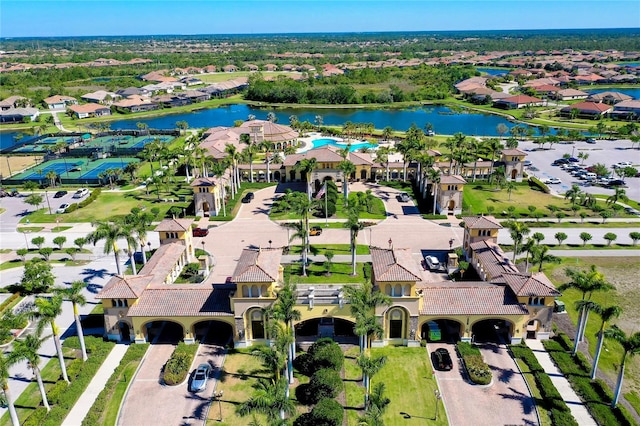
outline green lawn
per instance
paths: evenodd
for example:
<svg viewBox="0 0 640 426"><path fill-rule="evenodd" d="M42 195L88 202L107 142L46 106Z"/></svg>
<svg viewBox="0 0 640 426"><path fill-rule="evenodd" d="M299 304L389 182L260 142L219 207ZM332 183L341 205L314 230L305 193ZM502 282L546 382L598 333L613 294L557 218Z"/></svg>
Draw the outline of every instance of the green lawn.
<svg viewBox="0 0 640 426"><path fill-rule="evenodd" d="M359 217L361 220L366 219L386 219L386 212L382 200L374 197L370 210L374 213L370 213L367 211L361 211ZM270 216L271 220L300 220L300 216L290 209L289 211L277 212L270 212ZM344 204L344 197L340 192L336 204L336 214L328 219L348 219L348 213L345 209ZM317 219L324 219L321 217L314 217ZM355 194L353 191L350 195Z"/></svg>
<svg viewBox="0 0 640 426"><path fill-rule="evenodd" d="M601 257L584 259L564 258L561 265L551 264L544 267L545 272L555 285L559 285L568 281L564 273L565 267L580 268L588 268L593 264L597 266L599 271L603 272L607 280L616 286L616 290L605 293L594 293L592 300L605 306L616 304L623 308L623 313L619 319L612 321L628 333L637 332L637 326L640 322L640 288L637 284L637 278L640 274L640 262L630 262L628 258L622 257ZM617 370L622 354L621 346L614 341L606 340L599 364L599 368L607 373L614 382L617 376ZM624 393L633 392L640 393L640 357L627 358ZM594 314L590 314L585 335L588 340L590 353L594 355L597 342L596 334L600 327L601 320ZM573 322L577 324L577 312L575 308L575 302L581 299L581 294L575 290L566 290L560 299L565 302L567 311Z"/></svg>
<svg viewBox="0 0 640 426"><path fill-rule="evenodd" d="M307 277L302 276L302 266L298 263L285 266L285 281L290 280L300 284L318 284L341 283L361 283L364 279L364 271L365 264L361 263L356 264L357 276L351 276L352 269L351 264L337 263L333 263L331 269L331 276L326 276L326 268L322 262L313 262L307 268Z"/></svg>
<svg viewBox="0 0 640 426"><path fill-rule="evenodd" d="M531 391L532 395L536 402L540 419L541 426L551 426L552 424L551 418L546 410L540 409L540 407L542 400L541 393L537 385L529 367L524 361L520 359L515 359Z"/></svg>
<svg viewBox="0 0 640 426"><path fill-rule="evenodd" d="M346 403L346 407L347 424L356 426L359 416L363 414L362 410L364 405L364 399L365 391L362 385L362 373L356 362L360 354L358 347L354 347L345 352L344 373L344 384Z"/></svg>
<svg viewBox="0 0 640 426"><path fill-rule="evenodd" d="M324 255L326 251L330 250L333 251L334 255L351 255L350 244L325 244L321 245L311 244L310 247L310 255ZM356 255L366 255L370 254L369 246L364 245L356 245ZM291 245L290 247L289 254L300 254L302 250L300 245Z"/></svg>

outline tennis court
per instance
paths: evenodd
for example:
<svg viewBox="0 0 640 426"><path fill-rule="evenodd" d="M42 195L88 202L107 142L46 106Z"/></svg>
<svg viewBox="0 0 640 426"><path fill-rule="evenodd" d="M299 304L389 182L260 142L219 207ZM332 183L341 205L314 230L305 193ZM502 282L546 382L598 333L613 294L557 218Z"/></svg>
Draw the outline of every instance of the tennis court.
<svg viewBox="0 0 640 426"><path fill-rule="evenodd" d="M103 162L97 165L93 168L83 174L79 176L79 179L98 179L100 174L110 169L124 169L128 163L136 161L137 160L130 158L132 159L125 159L114 161L109 161Z"/></svg>
<svg viewBox="0 0 640 426"><path fill-rule="evenodd" d="M53 145L62 142L69 144L77 142L81 139L77 136L73 136L71 137L46 137L38 140L34 143L41 145Z"/></svg>
<svg viewBox="0 0 640 426"><path fill-rule="evenodd" d="M21 179L30 180L39 180L46 177L49 172L53 171L60 176L66 173L83 164L82 162L77 163L68 161L66 162L50 162L46 165L33 168L27 172L26 172L24 176L20 177Z"/></svg>
<svg viewBox="0 0 640 426"><path fill-rule="evenodd" d="M140 136L135 138L135 143L131 146L137 148L142 148L147 144L152 142L156 140L163 143L167 143L173 140L174 138L173 136L165 135L153 135L149 136Z"/></svg>

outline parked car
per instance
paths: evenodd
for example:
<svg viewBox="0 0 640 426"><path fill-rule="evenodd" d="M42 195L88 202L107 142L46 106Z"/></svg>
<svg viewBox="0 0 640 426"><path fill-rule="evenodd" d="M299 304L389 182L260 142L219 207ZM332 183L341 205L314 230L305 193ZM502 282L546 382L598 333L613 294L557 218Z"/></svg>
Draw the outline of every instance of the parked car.
<svg viewBox="0 0 640 426"><path fill-rule="evenodd" d="M196 237L204 237L208 235L209 231L207 228L193 228L192 233L193 236Z"/></svg>
<svg viewBox="0 0 640 426"><path fill-rule="evenodd" d="M310 236L317 236L322 234L322 228L317 226L313 226L315 227L311 227L309 231Z"/></svg>
<svg viewBox="0 0 640 426"><path fill-rule="evenodd" d="M627 167L631 167L633 163L625 161L623 162L619 162L615 164L611 167L615 168L613 169L617 168L621 168L623 169Z"/></svg>
<svg viewBox="0 0 640 426"><path fill-rule="evenodd" d="M609 181L607 185L610 186L624 186L626 185L624 181L619 179L616 179Z"/></svg>
<svg viewBox="0 0 640 426"><path fill-rule="evenodd" d="M249 192L242 198L241 202L244 203L250 203L254 198L255 197L253 192Z"/></svg>
<svg viewBox="0 0 640 426"><path fill-rule="evenodd" d="M628 214L636 216L640 216L640 211L637 210L629 207L627 207L626 209L625 207L625 212Z"/></svg>
<svg viewBox="0 0 640 426"><path fill-rule="evenodd" d="M61 214L65 213L66 210L70 205L66 203L63 204L62 203L56 211L56 214Z"/></svg>
<svg viewBox="0 0 640 426"><path fill-rule="evenodd" d="M58 191L54 194L53 198L60 198L67 194L68 192L64 190L60 190L62 191Z"/></svg>
<svg viewBox="0 0 640 426"><path fill-rule="evenodd" d="M411 199L407 192L403 192L398 195L398 200L401 202L409 202Z"/></svg>
<svg viewBox="0 0 640 426"><path fill-rule="evenodd" d="M434 256L425 256L425 261L427 265L430 270L439 270L440 268L440 264L438 259Z"/></svg>
<svg viewBox="0 0 640 426"><path fill-rule="evenodd" d="M445 348L439 348L431 353L431 357L432 363L435 369L442 371L447 371L452 370L453 366L452 360L448 350Z"/></svg>
<svg viewBox="0 0 640 426"><path fill-rule="evenodd" d="M549 178L546 183L551 184L560 184L563 182L558 178L552 177L554 178Z"/></svg>
<svg viewBox="0 0 640 426"><path fill-rule="evenodd" d="M596 143L596 139L592 138L587 138L586 141L586 143L590 144L594 144Z"/></svg>
<svg viewBox="0 0 640 426"><path fill-rule="evenodd" d="M206 389L208 377L210 372L210 368L209 364L203 363L198 366L193 375L190 386L190 392L198 392Z"/></svg>
<svg viewBox="0 0 640 426"><path fill-rule="evenodd" d="M524 162L523 160L523 165L526 167L531 166L532 162L529 160L525 160Z"/></svg>
<svg viewBox="0 0 640 426"><path fill-rule="evenodd" d="M73 198L81 198L87 195L88 195L89 191L87 188L81 188L74 193Z"/></svg>
<svg viewBox="0 0 640 426"><path fill-rule="evenodd" d="M567 160L572 163L578 163L581 161L577 158L573 157L569 157Z"/></svg>

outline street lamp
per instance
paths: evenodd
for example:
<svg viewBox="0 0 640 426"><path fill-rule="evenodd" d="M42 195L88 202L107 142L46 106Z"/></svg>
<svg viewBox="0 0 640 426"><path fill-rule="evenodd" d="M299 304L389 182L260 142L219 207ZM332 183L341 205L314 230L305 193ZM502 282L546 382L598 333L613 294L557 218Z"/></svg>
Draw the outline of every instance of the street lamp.
<svg viewBox="0 0 640 426"><path fill-rule="evenodd" d="M456 240L453 238L452 237L449 241L449 247L451 251L453 243Z"/></svg>
<svg viewBox="0 0 640 426"><path fill-rule="evenodd" d="M223 390L219 390L221 391L214 392L213 396L216 400L217 399L219 407L219 420L221 423L223 419L222 414L221 403L221 399L223 396Z"/></svg>
<svg viewBox="0 0 640 426"><path fill-rule="evenodd" d="M272 240L270 240L268 241L269 245L270 250L272 247Z"/></svg>
<svg viewBox="0 0 640 426"><path fill-rule="evenodd" d="M434 392L436 400L436 404L435 421L439 420L438 419L438 415L439 401L440 401L442 397L440 391L437 389L435 389Z"/></svg>

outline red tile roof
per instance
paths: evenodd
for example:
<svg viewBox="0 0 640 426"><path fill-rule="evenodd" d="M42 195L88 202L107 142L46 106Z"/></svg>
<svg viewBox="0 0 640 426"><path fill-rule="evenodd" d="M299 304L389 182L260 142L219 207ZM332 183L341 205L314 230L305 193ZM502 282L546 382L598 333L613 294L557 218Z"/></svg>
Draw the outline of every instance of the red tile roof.
<svg viewBox="0 0 640 426"><path fill-rule="evenodd" d="M129 308L128 317L174 317L215 316L226 316L233 315L230 305L229 294L233 289L229 287L222 287L199 289L185 289L178 286L174 288L150 289L145 291L136 305Z"/></svg>
<svg viewBox="0 0 640 426"><path fill-rule="evenodd" d="M466 286L462 285L450 286L442 286L425 288L423 292L423 301L420 311L420 315L528 315L527 309L519 303L509 288L502 286L481 285L476 287L475 283L470 283Z"/></svg>
<svg viewBox="0 0 640 426"><path fill-rule="evenodd" d="M485 240L470 243L470 247L481 266L489 275L493 279L501 276L506 273L519 273L518 269L515 266L505 255L501 248L498 245Z"/></svg>
<svg viewBox="0 0 640 426"><path fill-rule="evenodd" d="M469 217L463 217L462 219L464 222L466 227L470 229L502 229L502 227L495 217L491 216L473 216Z"/></svg>
<svg viewBox="0 0 640 426"><path fill-rule="evenodd" d="M440 183L443 184L465 184L467 183L465 179L458 175L442 175L441 178Z"/></svg>
<svg viewBox="0 0 640 426"><path fill-rule="evenodd" d="M164 219L161 223L157 225L155 231L186 231L190 229L193 222L193 219Z"/></svg>
<svg viewBox="0 0 640 426"><path fill-rule="evenodd" d="M112 277L96 297L99 299L133 299L138 298L151 283L153 279L153 275L138 275L134 276L128 276L122 277L116 276Z"/></svg>
<svg viewBox="0 0 640 426"><path fill-rule="evenodd" d="M374 276L376 282L392 282L403 281L416 282L422 280L422 275L418 266L409 249L398 248L388 249L373 247L370 250Z"/></svg>
<svg viewBox="0 0 640 426"><path fill-rule="evenodd" d="M544 273L537 273L532 275L516 274L505 273L503 276L505 282L517 296L560 296L561 294L549 280Z"/></svg>
<svg viewBox="0 0 640 426"><path fill-rule="evenodd" d="M282 249L270 249L263 248L259 249L244 249L237 264L231 279L233 283L254 282L258 283L261 282L271 283L278 281L280 261L282 256Z"/></svg>

